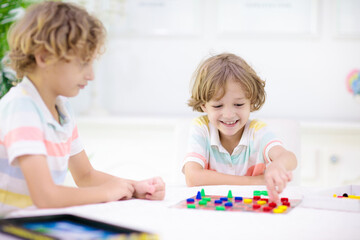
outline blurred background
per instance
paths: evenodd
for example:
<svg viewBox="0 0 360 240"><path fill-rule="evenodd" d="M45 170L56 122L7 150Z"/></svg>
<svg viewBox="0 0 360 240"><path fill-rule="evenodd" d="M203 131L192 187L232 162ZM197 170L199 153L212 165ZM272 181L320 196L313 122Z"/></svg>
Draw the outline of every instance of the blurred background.
<svg viewBox="0 0 360 240"><path fill-rule="evenodd" d="M360 104L347 89L346 78L354 69L360 69L360 1L354 0L219 0L110 0L104 1L78 0L73 1L81 4L102 19L108 30L107 50L98 62L96 79L93 88L83 92L76 100L75 109L80 113L89 113L98 105L109 114L126 115L175 116L192 115L192 111L186 104L189 97L189 84L192 75L201 60L215 54L226 52L232 52L244 58L266 82L267 100L264 106L257 114L263 117L282 117L300 120L339 121L360 121Z"/></svg>
<svg viewBox="0 0 360 240"><path fill-rule="evenodd" d="M72 101L78 119L80 132L94 165L103 170L129 178L143 178L154 175L159 175L169 182L178 183L183 181L180 170L189 119L199 115L191 110L187 105L191 77L199 63L207 57L224 52L231 52L244 58L266 82L267 99L263 108L252 114L253 118L277 120L277 124L297 143L295 148L300 164L302 185L328 186L360 183L360 1L356 0L102 0L70 0L83 6L102 20L108 31L106 51L95 63L95 80ZM296 124L286 124L289 120Z"/></svg>

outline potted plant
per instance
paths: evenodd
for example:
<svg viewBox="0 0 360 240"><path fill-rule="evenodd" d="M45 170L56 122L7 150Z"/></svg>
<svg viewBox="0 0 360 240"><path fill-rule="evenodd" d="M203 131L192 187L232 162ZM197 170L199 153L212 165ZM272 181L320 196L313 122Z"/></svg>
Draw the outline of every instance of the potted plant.
<svg viewBox="0 0 360 240"><path fill-rule="evenodd" d="M0 4L0 97L1 99L9 90L13 86L18 82L15 72L6 66L6 55L9 49L7 38L7 34L9 29L11 25L18 17L25 8L32 4L36 0L2 0Z"/></svg>

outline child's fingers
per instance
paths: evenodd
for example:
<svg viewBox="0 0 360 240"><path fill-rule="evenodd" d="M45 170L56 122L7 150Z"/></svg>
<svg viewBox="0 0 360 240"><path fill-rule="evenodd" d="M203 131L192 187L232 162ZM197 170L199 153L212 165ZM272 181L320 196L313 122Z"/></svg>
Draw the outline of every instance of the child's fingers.
<svg viewBox="0 0 360 240"><path fill-rule="evenodd" d="M277 201L278 199L278 194L276 190L276 186L275 183L272 178L268 178L270 179L266 179L266 184L268 191L269 197L271 201Z"/></svg>
<svg viewBox="0 0 360 240"><path fill-rule="evenodd" d="M289 182L292 181L293 175L291 171L290 171L286 173L287 175L288 180Z"/></svg>
<svg viewBox="0 0 360 240"><path fill-rule="evenodd" d="M157 191L153 194L146 194L145 198L149 200L160 200L164 199L165 195L165 191L163 190L159 191Z"/></svg>

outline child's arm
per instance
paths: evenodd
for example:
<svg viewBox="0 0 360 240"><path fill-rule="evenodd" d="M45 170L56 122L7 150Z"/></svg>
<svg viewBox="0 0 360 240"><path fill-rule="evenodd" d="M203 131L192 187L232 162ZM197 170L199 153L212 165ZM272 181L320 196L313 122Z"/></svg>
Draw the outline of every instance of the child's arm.
<svg viewBox="0 0 360 240"><path fill-rule="evenodd" d="M98 182L98 185L91 187L75 188L56 185L53 181L47 163L45 155L25 155L18 158L19 164L26 180L33 203L40 208L53 208L87 204L113 201L123 199L127 199L132 197L134 190L133 186L128 182L118 178L113 178L110 180L103 183Z"/></svg>
<svg viewBox="0 0 360 240"><path fill-rule="evenodd" d="M157 177L150 179L141 181L137 181L125 179L121 179L117 177L105 173L97 170L92 167L84 150L81 152L71 157L69 161L69 168L74 178L76 184L80 187L98 186L115 179L120 179L121 181L125 181L133 186L134 190L133 197L152 200L160 200L164 198L165 192L165 184L161 178Z"/></svg>
<svg viewBox="0 0 360 240"><path fill-rule="evenodd" d="M279 199L278 194L282 192L286 186L287 182L291 181L292 177L292 173L291 171L295 169L297 165L297 160L295 154L287 150L281 146L273 146L269 151L269 157L271 160L271 164L268 165L265 172L265 180L266 184L269 194L269 198L275 201Z"/></svg>
<svg viewBox="0 0 360 240"><path fill-rule="evenodd" d="M265 183L264 179L264 175L254 176L240 176L225 174L205 169L199 164L195 162L187 162L184 167L184 171L186 182L189 187L195 186L208 185L264 185Z"/></svg>

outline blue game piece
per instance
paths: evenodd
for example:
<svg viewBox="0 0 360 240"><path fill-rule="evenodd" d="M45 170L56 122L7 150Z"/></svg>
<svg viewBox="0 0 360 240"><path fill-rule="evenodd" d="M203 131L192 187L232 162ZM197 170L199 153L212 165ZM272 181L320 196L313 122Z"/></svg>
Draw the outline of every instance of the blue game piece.
<svg viewBox="0 0 360 240"><path fill-rule="evenodd" d="M215 200L214 203L217 204L222 204L222 201L220 200Z"/></svg>
<svg viewBox="0 0 360 240"><path fill-rule="evenodd" d="M243 199L243 197L235 197L235 200L236 202L244 200Z"/></svg>
<svg viewBox="0 0 360 240"><path fill-rule="evenodd" d="M228 198L226 197L221 197L220 200L224 201L228 201Z"/></svg>
<svg viewBox="0 0 360 240"><path fill-rule="evenodd" d="M233 205L233 203L231 202L227 202L223 205L225 205L225 207L232 207Z"/></svg>
<svg viewBox="0 0 360 240"><path fill-rule="evenodd" d="M201 200L202 199L201 192L199 190L196 197L197 200Z"/></svg>
<svg viewBox="0 0 360 240"><path fill-rule="evenodd" d="M187 201L187 203L194 203L195 199L194 201L194 198L189 198L185 201Z"/></svg>

